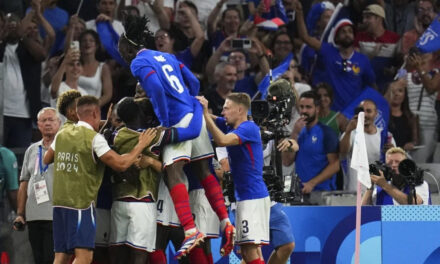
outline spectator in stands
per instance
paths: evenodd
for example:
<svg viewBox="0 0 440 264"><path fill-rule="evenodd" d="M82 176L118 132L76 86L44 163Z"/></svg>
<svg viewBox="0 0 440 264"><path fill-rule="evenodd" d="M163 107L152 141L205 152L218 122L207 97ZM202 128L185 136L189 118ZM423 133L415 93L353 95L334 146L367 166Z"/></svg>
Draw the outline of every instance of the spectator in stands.
<svg viewBox="0 0 440 264"><path fill-rule="evenodd" d="M364 125L365 139L368 158L369 163L373 163L381 160L382 147L384 148L390 144L395 145L394 139L391 138L390 142L386 139L381 139L381 131L383 130L375 125L375 119L377 115L377 107L374 101L368 99L361 102L359 106L362 107L363 111L365 114ZM346 158L349 162L352 155L354 141L357 123L357 115L355 115L348 123L344 132L341 137L340 144L340 154L341 158ZM355 191L357 187L357 176L356 171L350 168L349 172L344 175L344 190ZM387 145L382 146L382 142L387 143Z"/></svg>
<svg viewBox="0 0 440 264"><path fill-rule="evenodd" d="M209 59L206 68L206 74L210 83L213 83L215 66L219 63L223 54L230 52L228 56L228 62L234 65L237 71L237 81L234 92L244 92L253 97L258 90L257 86L265 75L269 72L269 63L264 52L264 47L256 38L252 39L252 47L246 51L242 49L231 49L231 41L232 37L229 37L223 41L219 47ZM246 71L250 68L248 56L255 56L259 63L259 72L255 75L251 75Z"/></svg>
<svg viewBox="0 0 440 264"><path fill-rule="evenodd" d="M8 14L6 21L5 30L1 40L0 49L0 60L3 64L4 70L4 77L2 81L4 103L3 107L4 123L4 138L5 146L10 147L26 147L30 145L32 132L32 119L35 119L37 114L41 107L40 91L41 75L41 63L46 57L47 53L38 37L30 31L32 25L30 12L22 21L14 14Z"/></svg>
<svg viewBox="0 0 440 264"><path fill-rule="evenodd" d="M330 109L333 99L333 89L329 84L325 83L319 83L314 87L316 92L320 97L320 102L319 121L324 124L332 128L335 132L338 135L342 134L345 130L348 120L339 112L334 111Z"/></svg>
<svg viewBox="0 0 440 264"><path fill-rule="evenodd" d="M432 59L432 53L422 54L415 52L409 52L412 54L407 57L407 78L409 105L412 112L418 115L420 130L419 136L421 148L414 151L411 154L415 161L421 163L430 162L436 147L437 137L437 114L435 110L435 104L438 91L440 88L440 74L438 74L439 69L431 69L430 62Z"/></svg>
<svg viewBox="0 0 440 264"><path fill-rule="evenodd" d="M409 204L426 205L431 204L429 191L429 187L426 181L415 187L416 193L416 200L413 196L411 203L409 203L408 195L410 190L408 186L406 185L405 180L402 175L400 175L398 168L400 162L408 158L406 152L401 148L395 147L389 149L386 153L386 164L391 167L394 173L390 182L386 180L382 171L380 171L380 175L371 174L370 176L372 184L372 187L365 192L362 199L362 205L402 205Z"/></svg>
<svg viewBox="0 0 440 264"><path fill-rule="evenodd" d="M242 20L240 12L238 9L230 7L223 11L221 18L218 24L218 16L223 6L227 1L225 0L220 0L210 14L208 20L208 26L207 30L210 43L210 45L213 49L217 49L224 40L229 37L236 38L240 37L239 34L239 30ZM220 24L220 26L217 25Z"/></svg>
<svg viewBox="0 0 440 264"><path fill-rule="evenodd" d="M121 21L115 19L116 4L117 6L116 0L97 0L97 4L99 15L94 20L90 20L86 22L86 28L89 29L96 31L97 30L96 25L97 22L103 22L108 21L106 22L112 23L111 24L118 35L120 35L124 32L124 28L121 22Z"/></svg>
<svg viewBox="0 0 440 264"><path fill-rule="evenodd" d="M434 0L417 0L416 3L417 3L416 10L416 15L413 26L414 28L404 33L402 37L401 52L406 55L409 52L410 48L414 46L417 41L423 33L429 26L432 22L436 15L435 2Z"/></svg>
<svg viewBox="0 0 440 264"><path fill-rule="evenodd" d="M413 150L418 141L418 117L410 110L407 88L407 81L404 79L398 79L390 84L386 96L390 106L391 112L390 119L388 125L388 131L392 133L396 142L396 146L404 149L405 151L409 151Z"/></svg>
<svg viewBox="0 0 440 264"><path fill-rule="evenodd" d="M320 41L310 36L307 32L302 9L302 5L297 1L295 4L297 26L298 34L305 43L318 52L317 65L321 68L326 69L328 75L322 80L313 80L313 82L328 82L334 89L335 95L332 110L339 111L345 108L349 102L358 96L366 86L371 86L376 87L375 83L376 81L374 73L368 58L364 55L359 53L354 50L354 42L353 25L351 21L347 19L340 20L334 27L330 36L331 44Z"/></svg>
<svg viewBox="0 0 440 264"><path fill-rule="evenodd" d="M69 16L67 12L63 9L58 7L57 4L58 0L32 0L31 3L32 8L35 10L34 8L37 4L44 16L44 17L52 27L55 34L53 46L51 46L50 54L54 54L58 51L63 50L63 46L65 35L64 30L67 25L69 20ZM46 28L47 27L43 27L44 30L40 32L42 37L45 37L48 32Z"/></svg>
<svg viewBox="0 0 440 264"><path fill-rule="evenodd" d="M170 20L169 15L166 10L166 8L171 9L174 7L174 1L170 0L157 0L153 1L145 0L139 0L136 6L131 6L137 8L139 17L144 15L148 17L150 21L150 29L153 33L162 28L162 29L169 28ZM130 7L130 6L125 6L126 0L121 0L119 3L118 10Z"/></svg>
<svg viewBox="0 0 440 264"><path fill-rule="evenodd" d="M296 123L290 139L285 139L278 145L278 149L283 152L283 165L288 166L295 161L296 172L301 180L303 186L302 193L308 194L314 191L329 191L335 189L334 182L334 176L339 170L338 141L337 135L330 127L319 122L318 117L320 109L320 102L319 95L314 91L307 91L300 96L299 103L299 109L301 117ZM294 149L295 152L288 152L295 142L291 139L298 141L299 150Z"/></svg>
<svg viewBox="0 0 440 264"><path fill-rule="evenodd" d="M354 46L362 53L368 56L377 79L377 86L383 94L389 82L391 82L394 76L394 72L390 72L389 68L392 66L393 58L396 54L400 37L398 34L385 29L385 10L379 5L373 4L368 6L363 12L363 26L365 30L356 34Z"/></svg>
<svg viewBox="0 0 440 264"><path fill-rule="evenodd" d="M413 27L415 17L416 7L416 3L412 1L406 0L392 0L385 3L385 16L386 28L391 31L396 32L401 37L405 32Z"/></svg>
<svg viewBox="0 0 440 264"><path fill-rule="evenodd" d="M185 6L180 9L181 12L185 13L185 16L189 18L192 30L194 31L194 38L189 46L182 50L176 50L175 47L176 38L180 37L176 34L176 30L172 28L170 30L162 29L158 30L155 34L155 45L157 50L168 53L175 54L177 59L191 69L194 59L197 58L200 52L205 41L205 36L203 30L200 25L196 17L189 7Z"/></svg>
<svg viewBox="0 0 440 264"><path fill-rule="evenodd" d="M307 30L310 36L314 37L319 40L325 29L332 15L335 8L331 2L325 1L324 2L316 3L312 6L311 10L308 12L306 20ZM316 51L306 44L303 44L300 53L301 61L301 65L309 78L316 75L321 76L325 73L325 69L321 69L316 67Z"/></svg>
<svg viewBox="0 0 440 264"><path fill-rule="evenodd" d="M57 71L53 77L50 87L51 96L52 98L51 103L52 107L55 107L57 103L57 98L64 92L73 89L77 90L83 95L87 95L87 92L83 88L78 85L78 80L83 70L83 67L80 61L80 52L76 49L72 48L68 50L66 55L63 60L59 66Z"/></svg>
<svg viewBox="0 0 440 264"><path fill-rule="evenodd" d="M72 40L73 41L79 41L79 38L82 33L86 30L86 25L84 20L80 18L76 15L74 15L70 18L66 33L65 44L64 50L68 50L70 48Z"/></svg>
<svg viewBox="0 0 440 264"><path fill-rule="evenodd" d="M223 109L223 106L228 95L231 94L235 87L237 80L237 71L235 66L230 63L226 62L222 62L215 66L214 76L215 80L215 89L208 90L205 96L209 103L209 107L214 115L220 116Z"/></svg>
<svg viewBox="0 0 440 264"><path fill-rule="evenodd" d="M38 128L42 135L42 140L31 145L26 151L24 158L20 179L20 186L18 194L18 201L17 216L13 223L20 223L28 226L29 238L35 263L52 263L54 259L53 246L52 217L52 206L53 164L47 166L43 166L42 161L44 154L53 141L61 123L55 108L44 108L38 112ZM14 229L17 229L14 224Z"/></svg>
<svg viewBox="0 0 440 264"><path fill-rule="evenodd" d="M101 108L111 100L113 87L111 77L110 70L107 64L97 60L97 55L100 51L100 46L101 46L98 34L92 30L85 30L80 37L80 45L81 61L83 65L83 72L78 81L78 85L84 89L88 95L92 95L98 98ZM109 0L102 0L103 2Z"/></svg>
<svg viewBox="0 0 440 264"><path fill-rule="evenodd" d="M271 48L273 55L272 63L271 68L275 68L276 67L285 60L286 57L291 53L293 53L293 41L287 32L277 32L273 38L272 45L271 43Z"/></svg>

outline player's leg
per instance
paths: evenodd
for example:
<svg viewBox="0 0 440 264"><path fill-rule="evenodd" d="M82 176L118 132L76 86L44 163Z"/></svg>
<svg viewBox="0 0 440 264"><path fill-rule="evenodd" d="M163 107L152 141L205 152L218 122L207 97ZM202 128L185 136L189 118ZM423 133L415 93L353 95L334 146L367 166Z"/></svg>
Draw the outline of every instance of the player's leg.
<svg viewBox="0 0 440 264"><path fill-rule="evenodd" d="M212 208L216 213L221 223L221 228L223 236L221 251L221 255L228 255L232 250L234 245L235 229L229 219L223 196L223 192L219 183L210 168L209 164L210 160L208 158L213 156L213 150L211 145L206 127L205 121L203 118L203 122L199 137L193 140L192 139L191 160L190 166L193 174L199 178L201 184L205 190L205 194Z"/></svg>
<svg viewBox="0 0 440 264"><path fill-rule="evenodd" d="M54 264L65 264L69 263L70 259L72 258L72 254L63 253L59 252L56 252L55 255Z"/></svg>
<svg viewBox="0 0 440 264"><path fill-rule="evenodd" d="M268 264L286 263L292 253L295 246L294 239L290 222L286 214L283 212L281 204L277 203L271 207L270 214L270 243L274 250L271 255L268 261Z"/></svg>
<svg viewBox="0 0 440 264"><path fill-rule="evenodd" d="M79 248L75 248L75 260L74 258L73 264L89 264L92 262L93 256L93 252L91 249Z"/></svg>

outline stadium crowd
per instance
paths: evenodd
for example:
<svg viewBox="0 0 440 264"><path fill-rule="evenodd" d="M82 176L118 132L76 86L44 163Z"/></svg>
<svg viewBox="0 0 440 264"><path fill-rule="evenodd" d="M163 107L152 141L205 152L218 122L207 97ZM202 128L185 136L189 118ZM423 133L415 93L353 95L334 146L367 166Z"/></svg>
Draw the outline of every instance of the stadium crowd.
<svg viewBox="0 0 440 264"><path fill-rule="evenodd" d="M280 204L270 201L268 189L263 180L263 166L268 152L279 150L284 175L297 175L301 183L300 192L316 205L315 197L325 191L356 191L356 172L350 166L359 111L364 112L364 132L369 163L382 160L398 174L398 164L407 157L418 163L440 163L439 122L440 112L440 53L434 48L427 52L423 47L429 39L423 34L436 19L440 5L436 0L271 0L267 1L199 0L26 0L0 2L0 207L4 206L4 189L10 206L17 214L13 216L14 230L21 230L27 226L35 263L162 263L166 263L165 249L171 240L181 263L213 263L209 239L222 237L221 254L228 255L233 249L234 240L240 247L241 256L246 263L264 263L259 245L272 244L274 251L266 263L285 263L294 249L294 237L282 231L291 229ZM251 121L251 100L275 100L268 87L279 80L285 91L295 97L285 127L285 138L269 143L261 139L259 131L269 129ZM373 187L365 191L364 204L411 203L404 184L385 180L383 173L371 176ZM235 187L235 202L223 199L222 177L231 172ZM428 184L419 185L415 204L430 204ZM0 222L7 218L2 209ZM0 239L0 253L5 248ZM237 216L229 218L232 210Z"/></svg>

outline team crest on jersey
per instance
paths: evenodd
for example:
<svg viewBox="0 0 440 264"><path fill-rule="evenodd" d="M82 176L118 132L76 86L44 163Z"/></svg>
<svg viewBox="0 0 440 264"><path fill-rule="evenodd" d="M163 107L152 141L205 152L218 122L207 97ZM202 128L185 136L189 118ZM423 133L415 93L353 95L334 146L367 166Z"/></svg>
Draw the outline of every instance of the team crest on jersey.
<svg viewBox="0 0 440 264"><path fill-rule="evenodd" d="M316 143L318 139L316 136L312 136L312 143Z"/></svg>
<svg viewBox="0 0 440 264"><path fill-rule="evenodd" d="M352 66L352 70L357 76L360 72L360 67L356 65L354 65Z"/></svg>
<svg viewBox="0 0 440 264"><path fill-rule="evenodd" d="M164 62L167 60L161 55L157 56L154 56L154 59L159 62Z"/></svg>

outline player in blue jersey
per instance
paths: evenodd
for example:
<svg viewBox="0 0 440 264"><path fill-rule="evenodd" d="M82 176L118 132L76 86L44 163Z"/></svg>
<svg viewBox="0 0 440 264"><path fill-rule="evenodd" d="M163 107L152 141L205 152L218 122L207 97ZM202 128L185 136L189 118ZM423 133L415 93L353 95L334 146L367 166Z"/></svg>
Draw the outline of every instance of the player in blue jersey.
<svg viewBox="0 0 440 264"><path fill-rule="evenodd" d="M125 25L125 32L119 40L119 50L122 56L130 66L132 73L138 80L151 101L156 115L162 126L167 127L173 127L166 136L172 144L164 146L162 160L167 177L166 182L179 219L185 231L185 239L181 248L177 253L178 258L187 254L199 243L204 239L205 235L197 230L193 220L189 204L189 196L183 181L183 167L185 163L191 161L191 168L200 181L211 206L221 221L221 227L225 240L220 251L223 256L230 253L233 247L233 242L235 234L235 229L230 222L225 205L221 188L214 175L210 172L208 163L206 159L214 155L205 125L201 126L199 135L193 139L184 141L179 133L175 136L177 129L187 127L193 118L200 118L201 114L194 110L193 102L199 91L199 83L196 77L182 64L173 55L146 48L153 47L154 39L147 25L148 19L144 17L138 17L128 16Z"/></svg>
<svg viewBox="0 0 440 264"><path fill-rule="evenodd" d="M235 187L235 195L237 202L236 216L237 234L236 243L240 245L243 259L247 264L254 264L265 263L260 259L259 252L259 245L269 244L269 228L270 198L265 184L263 180L263 150L259 127L253 122L247 120L247 114L250 107L250 97L244 93L232 93L226 98L222 113L224 117L217 117L208 113L208 101L203 97L197 97L204 107L204 114L207 126L215 142L219 146L226 146L228 152L231 171Z"/></svg>

